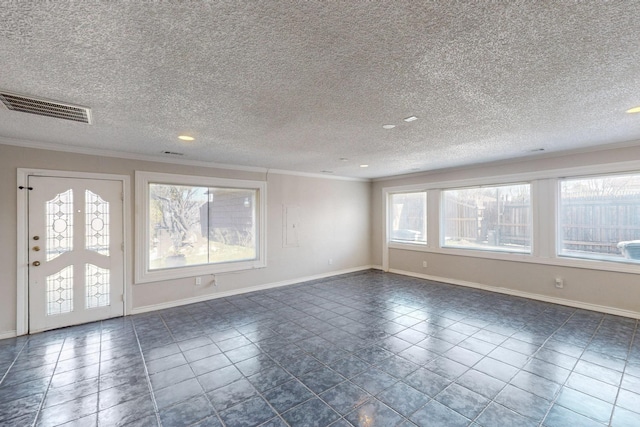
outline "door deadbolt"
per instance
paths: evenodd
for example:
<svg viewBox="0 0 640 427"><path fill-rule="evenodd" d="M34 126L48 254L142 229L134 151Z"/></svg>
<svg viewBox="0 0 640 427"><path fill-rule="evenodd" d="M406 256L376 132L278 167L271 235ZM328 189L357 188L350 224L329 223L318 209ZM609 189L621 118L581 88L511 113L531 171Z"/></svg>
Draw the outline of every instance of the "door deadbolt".
<svg viewBox="0 0 640 427"><path fill-rule="evenodd" d="M33 250L37 252L38 251L40 251L40 247L39 246L35 246L34 245Z"/></svg>
<svg viewBox="0 0 640 427"><path fill-rule="evenodd" d="M39 240L40 237L36 235L36 236L33 237L33 240Z"/></svg>
<svg viewBox="0 0 640 427"><path fill-rule="evenodd" d="M40 263L39 261L34 261L32 264L32 265L37 267L38 265L39 267Z"/></svg>

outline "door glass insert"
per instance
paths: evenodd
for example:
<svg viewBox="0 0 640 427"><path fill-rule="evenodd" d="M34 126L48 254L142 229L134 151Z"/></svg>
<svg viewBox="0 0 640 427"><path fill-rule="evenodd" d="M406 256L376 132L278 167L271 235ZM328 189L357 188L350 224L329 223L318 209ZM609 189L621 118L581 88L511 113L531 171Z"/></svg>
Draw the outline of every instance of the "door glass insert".
<svg viewBox="0 0 640 427"><path fill-rule="evenodd" d="M94 251L102 255L109 256L109 202L105 201L98 195L87 189L85 192L86 232L86 237L85 241L86 249Z"/></svg>
<svg viewBox="0 0 640 427"><path fill-rule="evenodd" d="M53 275L47 276L46 280L47 288L47 315L53 315L72 312L73 310L73 266L70 265L61 270Z"/></svg>
<svg viewBox="0 0 640 427"><path fill-rule="evenodd" d="M46 235L47 249L46 257L47 261L51 261L62 254L73 250L73 190L69 188L66 192L58 194L54 199L46 202Z"/></svg>
<svg viewBox="0 0 640 427"><path fill-rule="evenodd" d="M86 309L106 306L110 305L109 297L110 295L110 271L91 264L85 264Z"/></svg>

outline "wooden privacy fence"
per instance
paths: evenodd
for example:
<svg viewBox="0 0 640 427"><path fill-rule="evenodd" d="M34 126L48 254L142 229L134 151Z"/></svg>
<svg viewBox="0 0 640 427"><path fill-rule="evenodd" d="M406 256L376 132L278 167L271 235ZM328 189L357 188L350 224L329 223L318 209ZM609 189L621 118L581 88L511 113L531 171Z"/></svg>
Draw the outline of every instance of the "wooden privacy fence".
<svg viewBox="0 0 640 427"><path fill-rule="evenodd" d="M640 240L640 205L637 194L630 195L568 198L563 201L559 219L561 226L561 235L565 250L619 255L618 243L622 241ZM505 201L498 203L494 201L485 202L483 208L478 208L475 203L466 203L453 199L448 199L446 210L448 215L446 235L460 239L497 246L511 245L518 246L530 246L530 208L528 204Z"/></svg>
<svg viewBox="0 0 640 427"><path fill-rule="evenodd" d="M617 243L623 241L640 240L640 206L637 195L631 195L596 197L586 197L572 198L563 200L560 219L565 249L575 251L584 251L608 254L620 254Z"/></svg>

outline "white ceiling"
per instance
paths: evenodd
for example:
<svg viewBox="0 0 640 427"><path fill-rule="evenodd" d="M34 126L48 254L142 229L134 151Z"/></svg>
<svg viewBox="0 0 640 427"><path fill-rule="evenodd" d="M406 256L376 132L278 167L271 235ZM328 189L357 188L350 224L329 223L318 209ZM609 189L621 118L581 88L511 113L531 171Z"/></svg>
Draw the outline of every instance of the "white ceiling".
<svg viewBox="0 0 640 427"><path fill-rule="evenodd" d="M0 89L91 107L94 123L89 125L10 111L0 105L0 138L159 156L166 150L184 153L181 159L317 173L329 169L336 175L370 178L532 155L531 150L542 148L549 152L640 140L640 115L624 114L627 109L640 104L640 1L514 1L510 2L398 1L250 1L187 2L178 0L160 3L134 2L2 1L0 8ZM180 133L192 134L197 140L187 144L176 139ZM405 124L403 117L418 115L419 120ZM383 130L382 124L397 124L393 130Z"/></svg>

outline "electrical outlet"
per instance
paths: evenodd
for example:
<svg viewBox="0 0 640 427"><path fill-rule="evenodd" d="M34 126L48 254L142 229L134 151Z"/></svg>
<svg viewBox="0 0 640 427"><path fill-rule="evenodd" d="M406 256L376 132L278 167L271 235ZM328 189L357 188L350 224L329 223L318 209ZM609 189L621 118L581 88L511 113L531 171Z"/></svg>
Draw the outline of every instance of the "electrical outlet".
<svg viewBox="0 0 640 427"><path fill-rule="evenodd" d="M333 260L331 259L332 258L328 259L328 265L332 265L333 264Z"/></svg>
<svg viewBox="0 0 640 427"><path fill-rule="evenodd" d="M427 268L428 264L426 260L422 263L423 268Z"/></svg>
<svg viewBox="0 0 640 427"><path fill-rule="evenodd" d="M200 277L196 277L195 280L195 286L201 286L202 284L202 278Z"/></svg>
<svg viewBox="0 0 640 427"><path fill-rule="evenodd" d="M562 278L558 277L555 280L555 287L559 289L562 289L564 286L564 282Z"/></svg>

